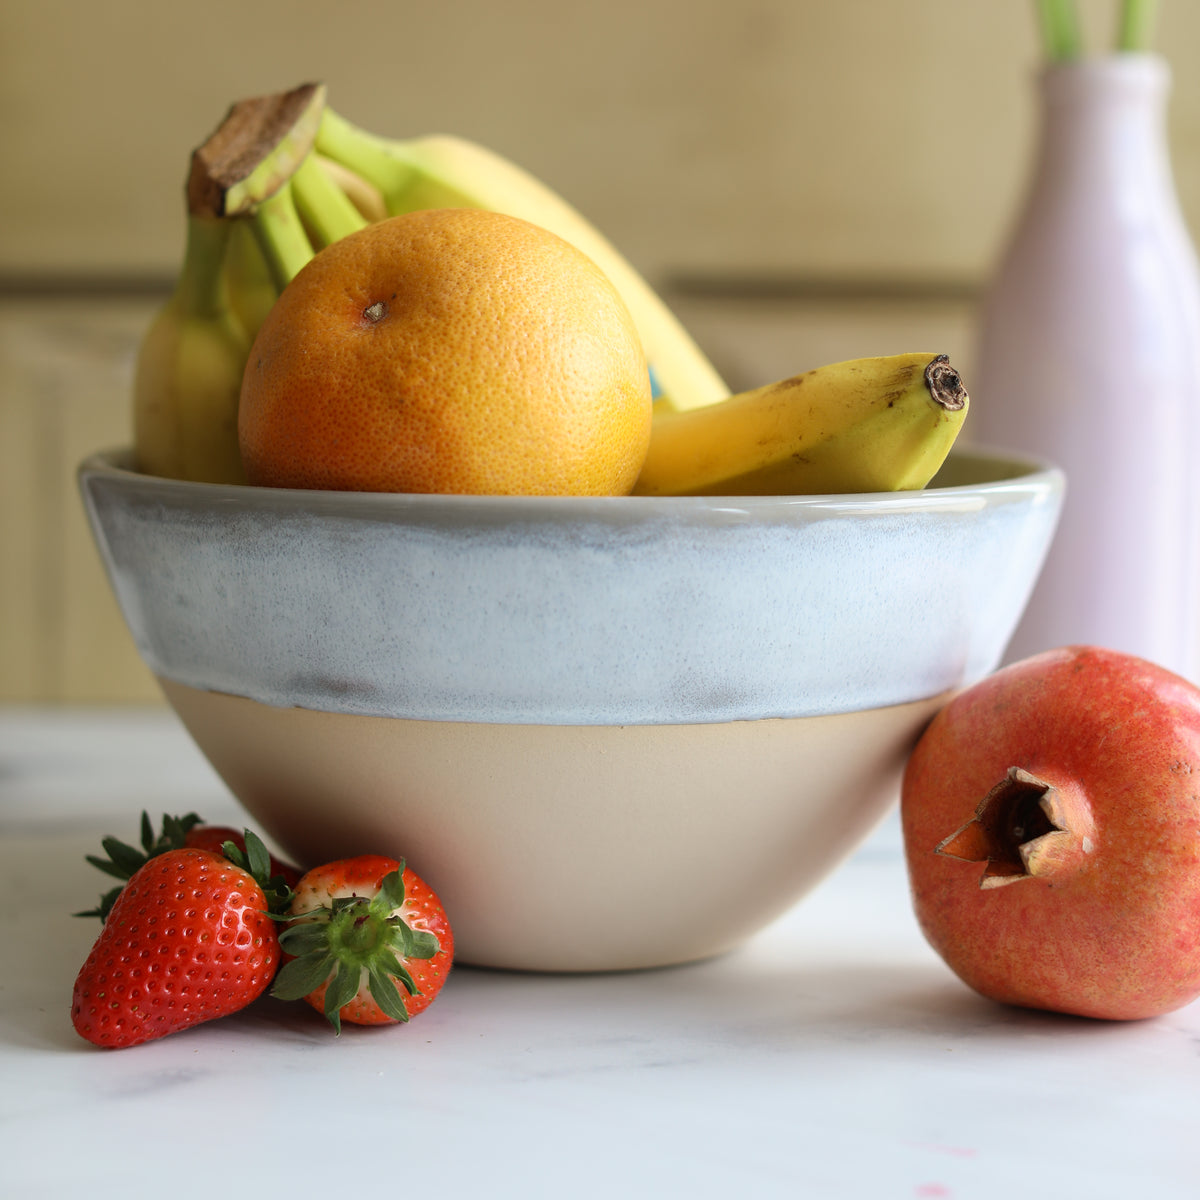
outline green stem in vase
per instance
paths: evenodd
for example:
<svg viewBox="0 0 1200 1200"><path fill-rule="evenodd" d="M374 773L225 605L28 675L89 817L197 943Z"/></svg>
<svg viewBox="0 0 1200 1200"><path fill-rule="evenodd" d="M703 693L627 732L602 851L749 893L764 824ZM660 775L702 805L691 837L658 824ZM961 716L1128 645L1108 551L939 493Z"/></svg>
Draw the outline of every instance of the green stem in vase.
<svg viewBox="0 0 1200 1200"><path fill-rule="evenodd" d="M1148 51L1151 44L1158 0L1123 0L1120 11L1117 41L1117 52L1135 53Z"/></svg>
<svg viewBox="0 0 1200 1200"><path fill-rule="evenodd" d="M1082 41L1074 0L1037 0L1037 7L1042 33L1043 42L1048 56L1052 61L1061 62L1077 58L1081 55Z"/></svg>

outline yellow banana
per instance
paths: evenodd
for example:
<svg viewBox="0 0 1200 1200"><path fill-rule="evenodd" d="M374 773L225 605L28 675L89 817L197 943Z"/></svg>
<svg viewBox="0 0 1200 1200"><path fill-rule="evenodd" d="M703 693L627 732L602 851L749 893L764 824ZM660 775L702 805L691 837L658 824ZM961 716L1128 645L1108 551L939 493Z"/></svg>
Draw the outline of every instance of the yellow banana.
<svg viewBox="0 0 1200 1200"><path fill-rule="evenodd" d="M658 394L665 394L677 409L690 409L726 399L729 389L673 313L633 267L597 229L552 189L507 159L471 141L452 136L434 135L404 140L384 139L359 128L326 107L316 136L317 152L355 172L382 193L389 215L435 207L474 207L491 209L538 224L577 246L605 272L624 300L640 333Z"/></svg>
<svg viewBox="0 0 1200 1200"><path fill-rule="evenodd" d="M911 353L830 364L690 412L656 407L647 459L634 490L634 495L758 495L829 494L921 489L943 463L961 427L969 405L966 389L945 355Z"/></svg>
<svg viewBox="0 0 1200 1200"><path fill-rule="evenodd" d="M245 482L237 440L237 411L242 375L251 340L229 305L223 263L232 223L218 218L189 215L185 260L173 294L155 316L140 345L134 380L134 446L139 469L148 473L184 479L225 483Z"/></svg>
<svg viewBox="0 0 1200 1200"><path fill-rule="evenodd" d="M293 180L303 175L308 214L315 226L343 231L364 222L345 195L330 182L313 157L312 144L324 99L323 86L305 85L288 93L242 101L232 107L217 131L192 154L187 189L187 238L183 265L171 297L153 319L141 343L135 372L133 414L135 456L142 471L171 477L212 482L244 482L237 436L237 412L243 371L253 337L279 291L313 252L292 197ZM329 217L330 191L335 214Z"/></svg>

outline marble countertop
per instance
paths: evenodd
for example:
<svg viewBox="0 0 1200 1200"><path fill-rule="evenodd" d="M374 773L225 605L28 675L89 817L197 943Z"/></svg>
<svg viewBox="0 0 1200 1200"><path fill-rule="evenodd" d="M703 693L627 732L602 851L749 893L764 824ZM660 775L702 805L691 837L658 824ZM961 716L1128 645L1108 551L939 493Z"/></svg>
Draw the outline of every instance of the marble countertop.
<svg viewBox="0 0 1200 1200"><path fill-rule="evenodd" d="M812 895L738 952L706 963L650 972L573 977L523 975L456 967L437 1003L407 1026L333 1033L308 1007L262 1000L238 1015L124 1052L97 1051L76 1036L68 1019L72 982L97 928L68 914L93 904L105 880L82 859L107 831L134 838L140 813L200 811L210 821L242 820L236 806L170 713L156 710L0 710L0 870L10 911L0 927L0 1195L15 1197L200 1197L222 1177L244 1196L289 1177L309 1192L353 1185L454 1197L784 1197L883 1200L1154 1196L1158 1200L1200 1196L1200 1003L1151 1022L1108 1024L1002 1008L965 990L925 945L910 913L897 823L892 817Z"/></svg>

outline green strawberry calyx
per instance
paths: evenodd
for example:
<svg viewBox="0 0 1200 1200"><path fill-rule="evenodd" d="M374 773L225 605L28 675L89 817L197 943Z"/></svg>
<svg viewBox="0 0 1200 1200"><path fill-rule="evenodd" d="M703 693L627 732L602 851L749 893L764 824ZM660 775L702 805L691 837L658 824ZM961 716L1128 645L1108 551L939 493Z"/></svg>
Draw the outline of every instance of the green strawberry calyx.
<svg viewBox="0 0 1200 1200"><path fill-rule="evenodd" d="M300 1000L327 983L323 1006L326 1018L340 1034L340 1010L357 995L365 978L372 999L387 1016L400 1023L410 1019L399 987L412 996L421 995L405 961L431 959L441 948L434 933L412 928L399 913L405 898L402 861L397 869L384 876L374 896L335 897L330 904L294 915L294 922L280 933L280 947L292 958L279 970L270 994L281 1000Z"/></svg>
<svg viewBox="0 0 1200 1200"><path fill-rule="evenodd" d="M233 841L227 840L221 845L222 854L235 866L251 875L263 892L267 902L267 912L273 919L281 919L288 913L293 895L292 889L282 875L273 874L270 852L259 836L248 828L243 831L245 852Z"/></svg>
<svg viewBox="0 0 1200 1200"><path fill-rule="evenodd" d="M166 852L186 848L188 835L195 827L204 825L203 819L194 812L183 816L163 815L160 830L156 833L148 813L142 811L139 848L112 836L103 837L101 844L107 856L85 855L86 860L104 873L121 881L117 886L102 894L95 908L73 914L82 917L98 917L103 922L126 884L140 868L152 859ZM222 853L232 864L249 873L264 892L270 916L280 916L288 911L293 892L282 876L273 874L270 854L262 840L251 829L244 831L245 853L232 841L223 842Z"/></svg>
<svg viewBox="0 0 1200 1200"><path fill-rule="evenodd" d="M147 811L141 814L140 849L112 836L103 837L101 844L107 856L86 855L86 861L108 875L122 882L101 896L96 908L74 914L82 917L95 916L104 921L126 882L149 860L168 851L183 848L187 834L203 820L195 813L179 816L163 815L160 833L156 833Z"/></svg>

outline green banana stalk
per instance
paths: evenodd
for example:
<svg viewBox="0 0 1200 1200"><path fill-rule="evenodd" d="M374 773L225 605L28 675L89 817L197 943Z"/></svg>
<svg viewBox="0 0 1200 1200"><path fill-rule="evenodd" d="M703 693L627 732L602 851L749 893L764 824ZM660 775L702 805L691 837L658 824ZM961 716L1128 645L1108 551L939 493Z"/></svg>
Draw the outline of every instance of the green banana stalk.
<svg viewBox="0 0 1200 1200"><path fill-rule="evenodd" d="M247 216L270 275L277 290L281 292L314 255L314 247L305 228L297 203L292 183L288 181L249 212Z"/></svg>
<svg viewBox="0 0 1200 1200"><path fill-rule="evenodd" d="M349 197L336 182L320 157L314 152L304 158L290 180L290 189L294 196L296 209L311 244L317 247L323 247L365 227L368 223Z"/></svg>
<svg viewBox="0 0 1200 1200"><path fill-rule="evenodd" d="M648 456L634 490L634 495L783 495L861 493L923 488L940 467L961 429L969 404L966 388L945 355L911 353L830 364L690 412L659 406L655 410Z"/></svg>
<svg viewBox="0 0 1200 1200"><path fill-rule="evenodd" d="M389 216L437 207L472 207L489 209L528 220L560 236L584 252L605 272L624 300L640 333L658 395L665 395L676 409L698 408L727 398L730 390L669 308L633 267L597 229L552 189L507 159L468 140L452 136L434 135L405 140L385 139L362 129L325 107L316 136L317 152L359 175L381 193Z"/></svg>
<svg viewBox="0 0 1200 1200"><path fill-rule="evenodd" d="M375 186L358 174L342 164L315 151L318 160L339 188L346 194L360 214L367 222L372 223L386 219L389 215L382 192Z"/></svg>
<svg viewBox="0 0 1200 1200"><path fill-rule="evenodd" d="M279 287L264 255L251 218L242 216L229 221L231 228L223 265L223 270L229 305L252 341L279 295Z"/></svg>

